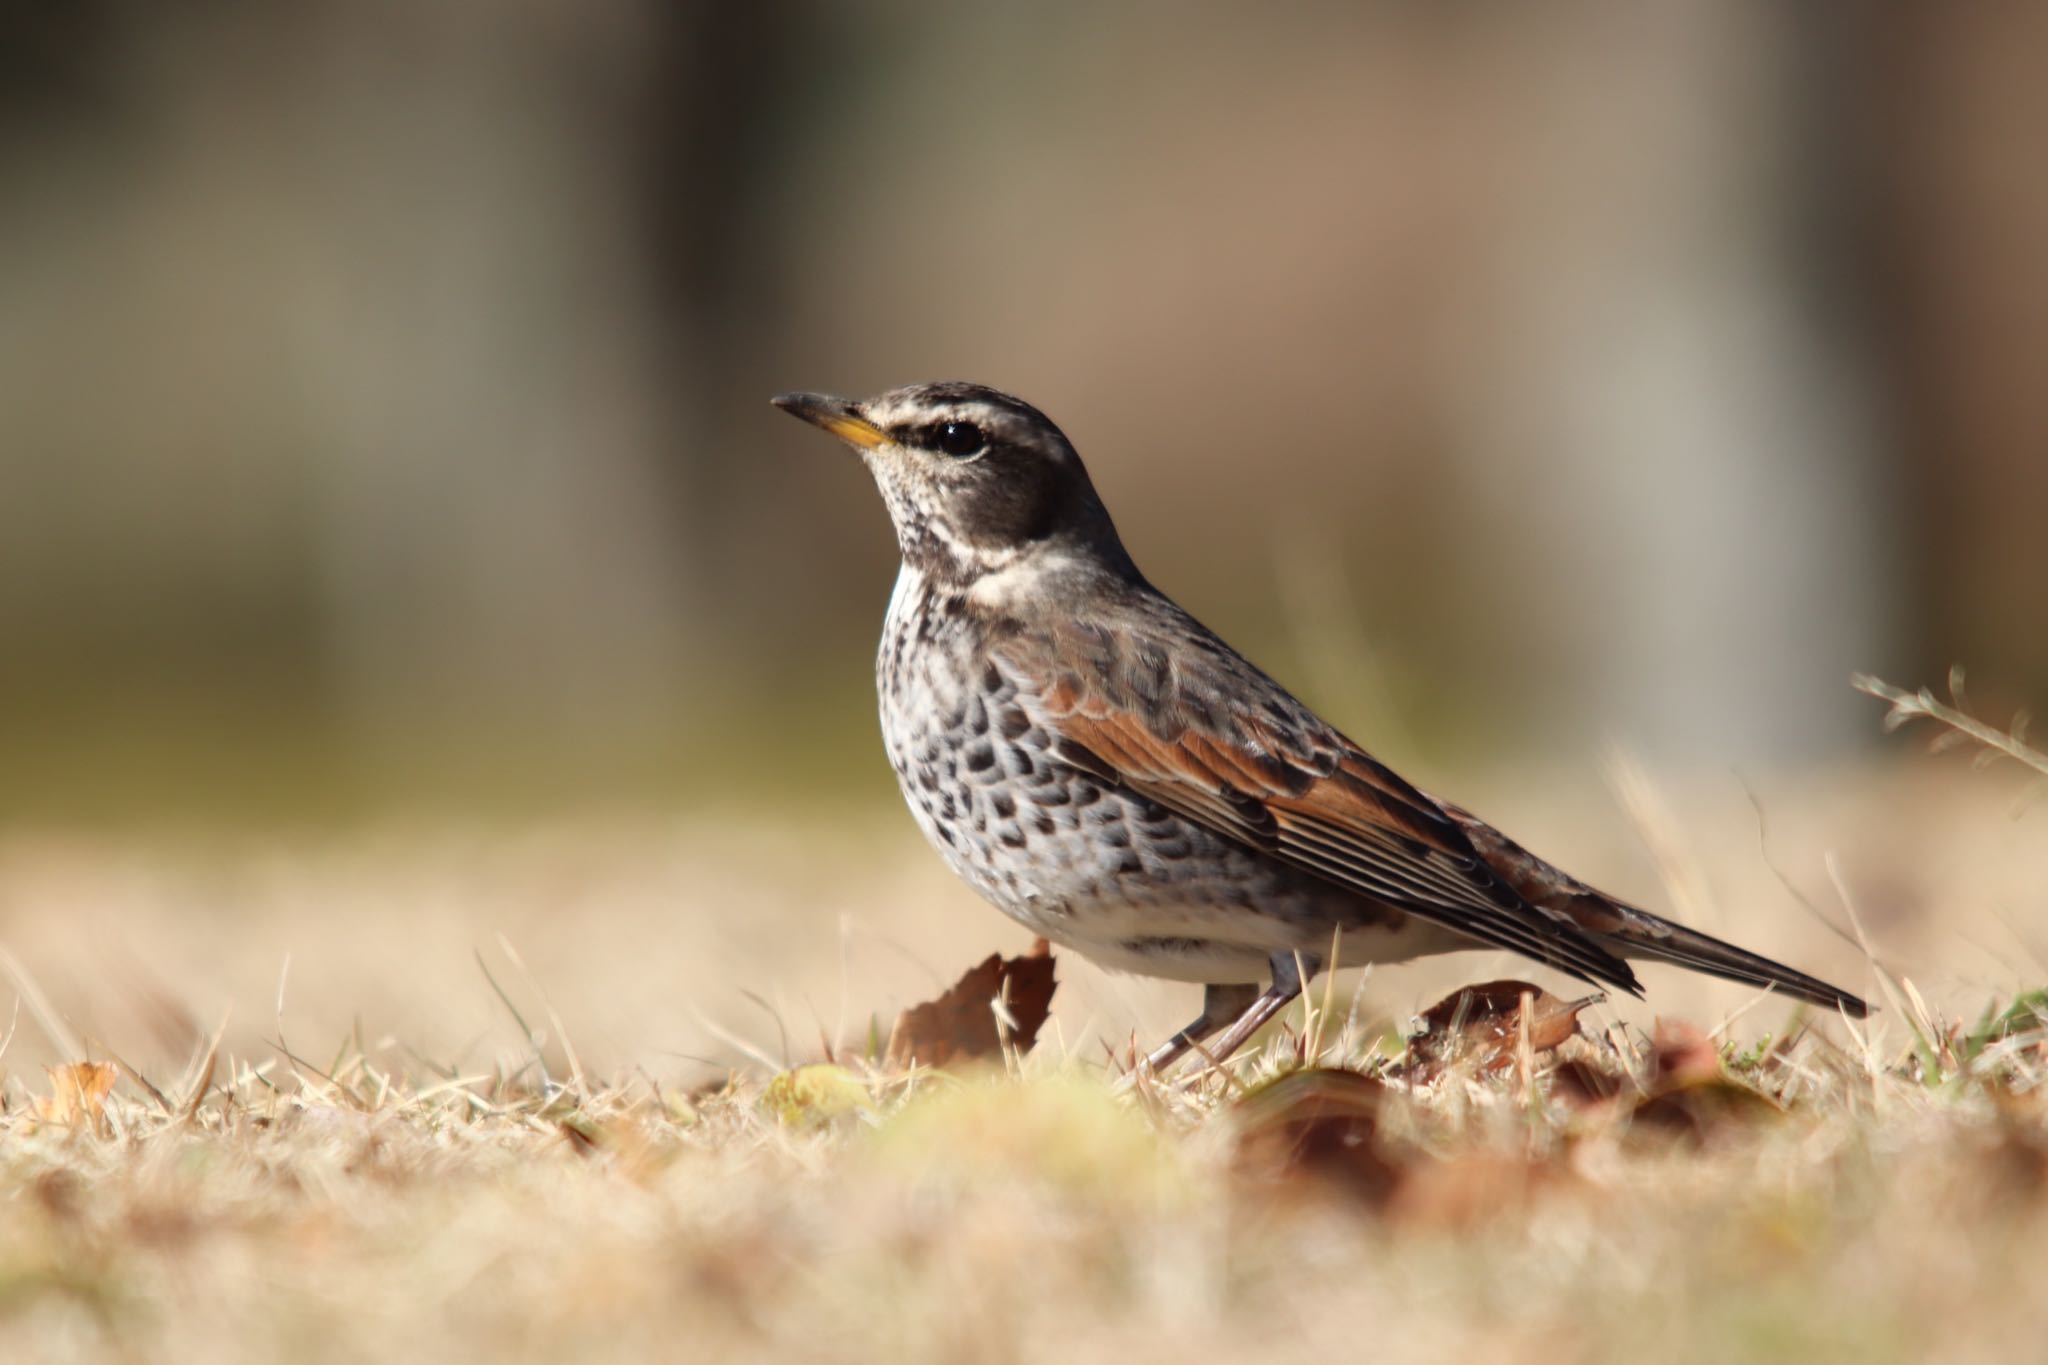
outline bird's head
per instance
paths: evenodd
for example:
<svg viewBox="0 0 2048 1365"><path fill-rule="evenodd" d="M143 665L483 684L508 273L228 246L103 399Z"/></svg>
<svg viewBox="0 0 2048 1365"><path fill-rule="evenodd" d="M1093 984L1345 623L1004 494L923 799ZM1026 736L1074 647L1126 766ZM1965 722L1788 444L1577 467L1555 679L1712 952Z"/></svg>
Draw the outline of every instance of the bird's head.
<svg viewBox="0 0 2048 1365"><path fill-rule="evenodd" d="M999 391L974 384L950 382L905 386L859 402L808 393L780 394L773 405L833 434L860 451L888 507L905 563L934 580L969 588L989 575L1055 562L1075 562L1120 573L1130 571L1128 557L1076 451L1060 429L1033 406Z"/></svg>

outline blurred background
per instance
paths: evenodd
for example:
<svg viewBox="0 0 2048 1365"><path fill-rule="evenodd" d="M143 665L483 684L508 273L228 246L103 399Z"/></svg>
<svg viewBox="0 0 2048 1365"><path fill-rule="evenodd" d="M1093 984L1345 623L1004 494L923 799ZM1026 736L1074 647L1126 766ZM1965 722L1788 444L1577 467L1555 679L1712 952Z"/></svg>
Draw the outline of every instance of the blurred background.
<svg viewBox="0 0 2048 1365"><path fill-rule="evenodd" d="M1617 750L1672 783L1701 773L1755 872L1755 819L1729 774L1830 772L1872 757L1879 709L1846 686L1854 669L1918 686L1963 661L1988 715L2048 697L2048 174L2048 11L2037 7L1434 5L1258 7L314 0L161 6L85 0L0 8L0 824L14 854L0 932L69 932L68 831L144 826L328 831L409 818L649 818L636 858L686 844L737 858L744 828L816 833L760 865L830 884L834 842L869 826L920 858L875 740L870 663L895 551L858 463L765 405L789 387L862 394L915 379L974 378L1027 396L1074 437L1147 573L1339 722L1429 786L1503 795L1489 814L1572 841L1555 792L1592 792L1589 875L1669 907L1603 781ZM274 971L279 945L248 928L293 898L244 861L250 908L233 933ZM1010 931L934 881L965 947ZM1814 835L1899 850L1889 831L1846 818ZM431 903L372 897L420 933ZM564 906L507 872L546 923Z"/></svg>

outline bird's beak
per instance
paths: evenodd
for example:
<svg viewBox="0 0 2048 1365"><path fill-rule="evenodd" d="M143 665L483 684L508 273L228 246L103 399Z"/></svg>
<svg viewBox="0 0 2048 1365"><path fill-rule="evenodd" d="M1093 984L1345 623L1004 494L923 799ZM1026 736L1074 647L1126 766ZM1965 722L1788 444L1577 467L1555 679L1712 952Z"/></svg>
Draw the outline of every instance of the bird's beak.
<svg viewBox="0 0 2048 1365"><path fill-rule="evenodd" d="M853 402L821 394L798 392L778 395L771 400L774 406L822 429L859 448L872 450L890 440L883 430L864 418Z"/></svg>

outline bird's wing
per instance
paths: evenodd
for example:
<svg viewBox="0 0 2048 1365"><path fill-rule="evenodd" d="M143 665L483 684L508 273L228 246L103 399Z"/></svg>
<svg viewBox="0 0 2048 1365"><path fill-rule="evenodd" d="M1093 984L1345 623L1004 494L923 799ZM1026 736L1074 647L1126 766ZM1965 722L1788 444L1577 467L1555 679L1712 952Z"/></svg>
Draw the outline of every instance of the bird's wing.
<svg viewBox="0 0 2048 1365"><path fill-rule="evenodd" d="M1058 759L1155 801L1183 818L1383 904L1394 906L1493 946L1513 950L1586 979L1641 993L1628 965L1566 916L1532 904L1492 871L1463 831L1439 806L1348 740L1189 617L1115 630L1068 622L1044 634L1019 633L995 646L995 661L1052 736Z"/></svg>

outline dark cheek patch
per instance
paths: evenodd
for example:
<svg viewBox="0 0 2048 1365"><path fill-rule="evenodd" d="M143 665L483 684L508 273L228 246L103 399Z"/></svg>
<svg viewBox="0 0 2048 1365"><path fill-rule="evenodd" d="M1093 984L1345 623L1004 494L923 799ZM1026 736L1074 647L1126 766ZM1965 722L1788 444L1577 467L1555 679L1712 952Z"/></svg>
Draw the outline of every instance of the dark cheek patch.
<svg viewBox="0 0 2048 1365"><path fill-rule="evenodd" d="M954 524L971 543L986 545L1015 545L1043 539L1056 528L1062 503L1061 472L1037 457L1018 457L1014 452L995 452L959 472L966 476L954 491Z"/></svg>

